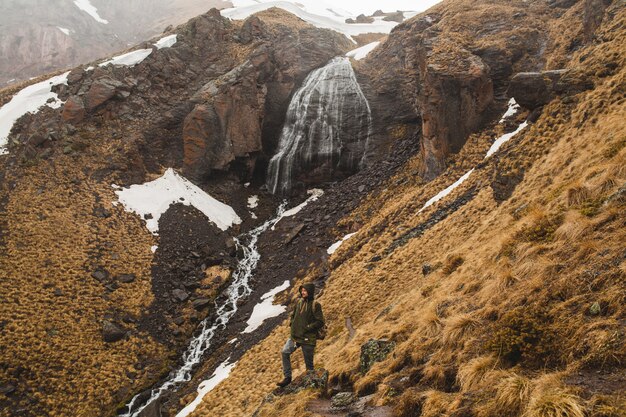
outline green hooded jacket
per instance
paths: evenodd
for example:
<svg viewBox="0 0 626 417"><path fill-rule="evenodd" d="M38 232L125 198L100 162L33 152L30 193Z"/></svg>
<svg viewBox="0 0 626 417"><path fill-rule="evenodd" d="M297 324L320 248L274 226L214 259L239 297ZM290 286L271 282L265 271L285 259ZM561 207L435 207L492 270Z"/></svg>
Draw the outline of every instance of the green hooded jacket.
<svg viewBox="0 0 626 417"><path fill-rule="evenodd" d="M308 283L301 286L298 290L299 294L303 287L307 290L308 294L307 299L299 298L291 314L291 320L290 324L291 332L291 339L295 342L300 344L315 345L317 331L324 326L324 319L322 309L320 303L314 301L314 295L315 287L313 283Z"/></svg>

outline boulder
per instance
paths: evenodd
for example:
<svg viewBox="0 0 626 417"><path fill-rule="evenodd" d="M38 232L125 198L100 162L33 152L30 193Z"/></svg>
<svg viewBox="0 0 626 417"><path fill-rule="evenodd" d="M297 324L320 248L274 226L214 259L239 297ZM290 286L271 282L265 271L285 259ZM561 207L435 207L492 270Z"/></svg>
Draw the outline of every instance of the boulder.
<svg viewBox="0 0 626 417"><path fill-rule="evenodd" d="M207 307L210 303L210 299L206 298L199 298L195 300L192 303L193 308L197 310L201 310Z"/></svg>
<svg viewBox="0 0 626 417"><path fill-rule="evenodd" d="M79 123L84 119L85 115L85 107L82 99L78 96L71 96L66 102L63 107L62 113L62 117L65 122L74 123Z"/></svg>
<svg viewBox="0 0 626 417"><path fill-rule="evenodd" d="M525 72L514 75L510 83L507 94L512 97L522 106L531 110L547 104L559 95L569 95L581 92L593 87L592 82L581 76L575 71L564 69L539 72Z"/></svg>
<svg viewBox="0 0 626 417"><path fill-rule="evenodd" d="M106 320L103 324L102 330L103 338L105 342L110 343L116 342L124 338L126 331L117 325Z"/></svg>
<svg viewBox="0 0 626 417"><path fill-rule="evenodd" d="M12 394L16 389L15 385L14 385L10 383L2 383L4 384L0 384L0 394L7 395Z"/></svg>
<svg viewBox="0 0 626 417"><path fill-rule="evenodd" d="M91 276L95 279L101 282L102 282L108 279L110 274L109 273L106 269L102 268L97 268L96 270L92 272Z"/></svg>
<svg viewBox="0 0 626 417"><path fill-rule="evenodd" d="M349 24L365 24L372 23L376 20L372 17L368 17L363 14L359 14L356 19L352 19L352 18L345 19L345 22Z"/></svg>
<svg viewBox="0 0 626 417"><path fill-rule="evenodd" d="M125 85L121 82L110 77L104 77L95 81L91 86L85 97L85 107L87 111L92 111L125 90Z"/></svg>
<svg viewBox="0 0 626 417"><path fill-rule="evenodd" d="M383 361L394 348L396 344L392 341L371 339L361 346L360 363L360 371L364 374L369 371L374 363Z"/></svg>

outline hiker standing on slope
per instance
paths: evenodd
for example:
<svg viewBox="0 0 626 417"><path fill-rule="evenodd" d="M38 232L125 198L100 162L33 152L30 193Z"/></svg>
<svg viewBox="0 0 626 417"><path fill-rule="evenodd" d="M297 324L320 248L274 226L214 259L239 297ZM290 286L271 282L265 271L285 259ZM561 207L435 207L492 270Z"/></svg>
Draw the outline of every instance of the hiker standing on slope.
<svg viewBox="0 0 626 417"><path fill-rule="evenodd" d="M314 350L318 336L317 335L318 331L324 327L324 319L320 303L314 301L314 296L315 286L311 283L303 284L299 289L299 297L291 314L290 328L291 330L290 337L285 344L282 350L282 360L284 379L277 384L280 388L287 386L292 380L292 373L290 355L301 346L307 372L314 372Z"/></svg>

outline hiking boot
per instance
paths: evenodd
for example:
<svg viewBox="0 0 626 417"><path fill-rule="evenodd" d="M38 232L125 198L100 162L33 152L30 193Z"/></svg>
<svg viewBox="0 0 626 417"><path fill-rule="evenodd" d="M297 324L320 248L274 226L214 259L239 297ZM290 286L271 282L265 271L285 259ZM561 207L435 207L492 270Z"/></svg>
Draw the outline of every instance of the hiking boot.
<svg viewBox="0 0 626 417"><path fill-rule="evenodd" d="M289 377L285 377L282 381L277 383L277 387L278 386L281 388L283 388L291 383L292 379Z"/></svg>

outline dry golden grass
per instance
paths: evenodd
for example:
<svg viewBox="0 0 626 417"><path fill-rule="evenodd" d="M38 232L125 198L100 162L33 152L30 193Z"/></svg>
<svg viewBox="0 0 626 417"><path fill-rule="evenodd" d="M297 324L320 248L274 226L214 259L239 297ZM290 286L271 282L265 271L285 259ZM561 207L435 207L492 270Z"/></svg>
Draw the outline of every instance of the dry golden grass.
<svg viewBox="0 0 626 417"><path fill-rule="evenodd" d="M461 367L457 375L457 380L462 390L465 391L478 390L486 382L488 374L497 368L498 361L496 357L492 355L488 356L484 356L473 359L468 362Z"/></svg>
<svg viewBox="0 0 626 417"><path fill-rule="evenodd" d="M331 274L320 299L331 324L351 318L357 333L351 340L343 326L336 326L338 333L318 347L317 364L328 369L333 379L351 375L355 387L375 386L385 390L391 380L418 367L413 385L395 399L394 413L399 416L479 415L484 416L566 416L601 415L604 406L589 400L597 387L584 384L576 389L566 384L566 376L578 369L600 369L609 373L624 372L626 338L622 321L626 313L623 284L626 271L623 255L625 202L607 200L626 182L626 151L622 144L626 134L626 115L623 28L626 11L617 8L614 18L598 33L605 42L589 45L571 57L574 62L585 53L585 75L593 78L596 88L580 94L568 102L558 99L545 106L538 120L501 150L499 156L511 167L523 167L524 177L509 199L497 204L490 187L495 167L491 160L448 198L454 198L475 185L480 191L471 201L419 236L388 252L392 240L419 225L442 205L437 204L418 214L423 203L480 162L500 126L472 136L447 172L428 184L412 179L417 157L387 183L385 193L373 194L341 224L361 226L359 233L330 258ZM249 416L252 407L239 404L244 398L256 403L273 388L268 373L279 379L280 366L277 354L286 332L283 326L244 356L229 378L207 395L201 415ZM369 339L392 335L398 343L392 357L379 363L366 375L357 374L360 346ZM511 9L494 6L492 11L482 6L455 20L461 35L471 33ZM577 28L560 33L551 66L567 64L564 42ZM613 54L618 54L620 64L615 74L599 77L595 75ZM496 334L512 351L502 353L489 347ZM606 404L617 404L621 394L608 387ZM421 272L424 263L440 265L425 277ZM445 268L452 256L464 259L456 268ZM250 370L254 363L268 364L263 374ZM383 257L372 269L369 260L376 255ZM579 4L566 18L579 18ZM449 7L473 7L467 1ZM575 26L563 19L559 27ZM484 16L480 23L467 16ZM223 398L233 398L226 407ZM546 10L545 20L554 12ZM252 378L254 387L244 383Z"/></svg>
<svg viewBox="0 0 626 417"><path fill-rule="evenodd" d="M50 173L50 167L43 163L25 170L11 193L6 207L9 233L6 239L7 255L0 257L0 276L3 283L1 295L0 316L9 322L0 336L2 346L1 361L6 365L0 372L0 380L15 381L19 368L25 368L30 375L28 384L37 384L37 388L23 398L37 400L37 409L48 415L66 415L74 413L85 415L102 414L102 408L112 410L129 394L119 390L125 387L137 390L156 379L166 363L167 351L147 335L136 330L134 323L123 324L134 333L129 339L113 344L106 344L101 336L102 323L109 317L140 317L152 301L150 264L153 256L150 250L155 241L139 219L110 204L116 196L107 184L100 184L86 177L69 156L63 168ZM105 267L112 275L133 273L138 279L110 293L90 275L97 266ZM115 215L107 219L94 216L93 211L98 199ZM149 359L149 365L143 370L134 369L141 357ZM127 372L137 374L134 380L128 379Z"/></svg>

